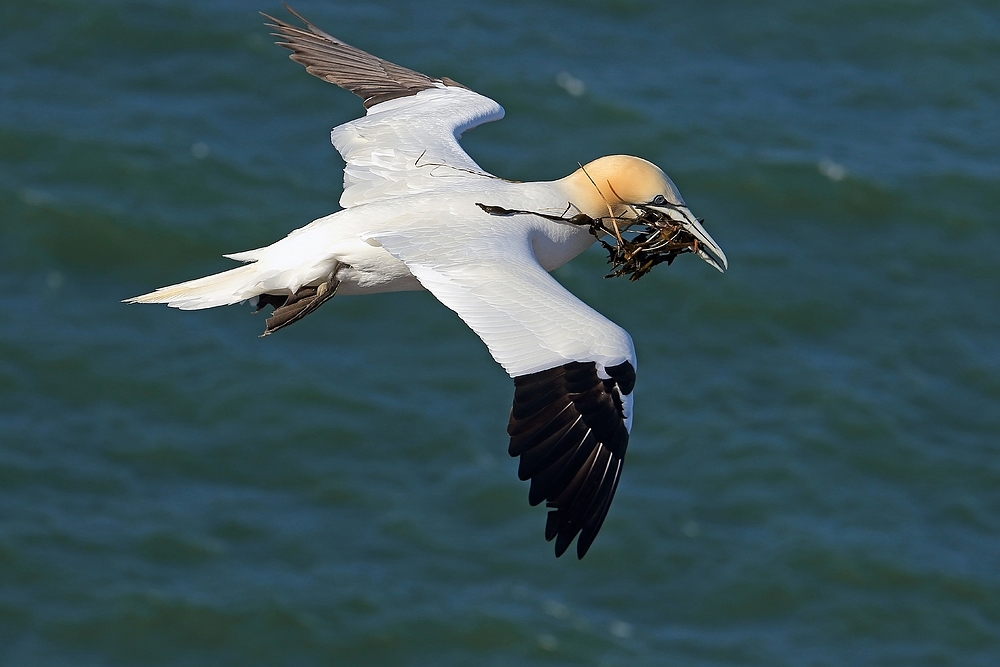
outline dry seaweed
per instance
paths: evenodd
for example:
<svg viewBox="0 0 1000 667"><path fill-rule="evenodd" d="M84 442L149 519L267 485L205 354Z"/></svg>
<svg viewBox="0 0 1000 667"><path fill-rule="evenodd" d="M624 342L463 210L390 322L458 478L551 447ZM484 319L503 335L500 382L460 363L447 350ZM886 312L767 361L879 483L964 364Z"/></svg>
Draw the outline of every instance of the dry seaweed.
<svg viewBox="0 0 1000 667"><path fill-rule="evenodd" d="M646 274L655 266L664 262L669 266L678 255L699 250L699 240L681 225L659 211L639 205L631 206L636 217L603 217L595 219L581 213L570 217L477 204L484 211L492 215L528 214L587 227L606 251L611 269L605 278L628 276L630 281L637 280Z"/></svg>
<svg viewBox="0 0 1000 667"><path fill-rule="evenodd" d="M680 224L672 220L661 212L640 206L633 206L637 214L636 218L601 218L590 224L590 231L608 253L608 263L613 266L606 278L628 276L630 281L638 280L655 266L665 262L668 266L680 254L698 251L699 240ZM614 242L606 241L605 234Z"/></svg>

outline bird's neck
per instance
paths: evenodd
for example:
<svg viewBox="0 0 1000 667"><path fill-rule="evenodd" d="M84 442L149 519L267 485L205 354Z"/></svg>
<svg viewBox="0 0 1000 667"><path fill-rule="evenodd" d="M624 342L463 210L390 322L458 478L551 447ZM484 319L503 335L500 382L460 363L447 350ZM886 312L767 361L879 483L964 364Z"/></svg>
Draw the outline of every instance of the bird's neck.
<svg viewBox="0 0 1000 667"><path fill-rule="evenodd" d="M589 163L567 176L555 182L565 193L569 201L581 212L593 218L605 217L609 215L622 215L626 208L611 184L612 165L605 164L606 158Z"/></svg>

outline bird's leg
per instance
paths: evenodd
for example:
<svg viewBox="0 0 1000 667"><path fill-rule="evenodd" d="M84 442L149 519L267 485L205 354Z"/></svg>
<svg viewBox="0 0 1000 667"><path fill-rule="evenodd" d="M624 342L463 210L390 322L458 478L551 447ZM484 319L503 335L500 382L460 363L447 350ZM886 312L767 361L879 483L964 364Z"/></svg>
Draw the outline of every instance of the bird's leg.
<svg viewBox="0 0 1000 667"><path fill-rule="evenodd" d="M261 310L266 306L271 306L276 309L288 303L288 300L294 297L294 295L279 295L266 293L257 296L256 299L257 299L253 313L255 314Z"/></svg>
<svg viewBox="0 0 1000 667"><path fill-rule="evenodd" d="M265 325L265 330L261 337L267 336L284 327L296 322L317 309L336 294L340 281L332 277L314 287L303 287L293 294L288 296L281 305L276 305L279 298L274 295L261 295L257 306L268 305L274 306L274 310L267 319Z"/></svg>

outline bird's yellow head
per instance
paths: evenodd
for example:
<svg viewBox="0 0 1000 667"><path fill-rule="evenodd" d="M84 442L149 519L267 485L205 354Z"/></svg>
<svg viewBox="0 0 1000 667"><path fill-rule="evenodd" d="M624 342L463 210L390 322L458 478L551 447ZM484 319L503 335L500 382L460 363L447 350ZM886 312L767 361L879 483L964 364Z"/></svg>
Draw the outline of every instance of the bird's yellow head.
<svg viewBox="0 0 1000 667"><path fill-rule="evenodd" d="M696 254L721 272L729 267L725 254L687 207L677 188L668 176L656 165L641 158L624 155L614 155L599 158L585 165L559 182L566 190L570 200L581 212L595 219L608 216L631 217L635 215L633 207L643 207L660 213L681 226L701 243L701 248Z"/></svg>

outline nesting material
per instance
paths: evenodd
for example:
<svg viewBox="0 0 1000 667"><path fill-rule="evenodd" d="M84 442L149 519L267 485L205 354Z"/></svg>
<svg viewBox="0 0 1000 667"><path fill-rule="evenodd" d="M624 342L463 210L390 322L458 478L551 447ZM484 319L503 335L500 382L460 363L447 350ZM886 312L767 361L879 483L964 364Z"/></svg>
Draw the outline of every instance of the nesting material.
<svg viewBox="0 0 1000 667"><path fill-rule="evenodd" d="M689 252L698 253L701 245L696 237L679 223L672 220L661 212L639 205L630 206L635 217L603 217L595 219L581 213L570 217L549 215L537 212L506 209L502 207L485 205L480 203L479 207L488 214L496 215L530 214L587 227L608 253L608 262L612 267L606 278L628 276L630 281L638 280L658 264L666 262L669 266L678 255Z"/></svg>
<svg viewBox="0 0 1000 667"><path fill-rule="evenodd" d="M680 224L672 220L661 212L640 206L633 206L636 218L611 217L594 220L588 218L590 230L608 254L608 262L612 267L606 278L627 276L631 282L637 280L646 274L655 266L664 262L670 265L678 255L690 252L697 253L700 245L698 239Z"/></svg>

